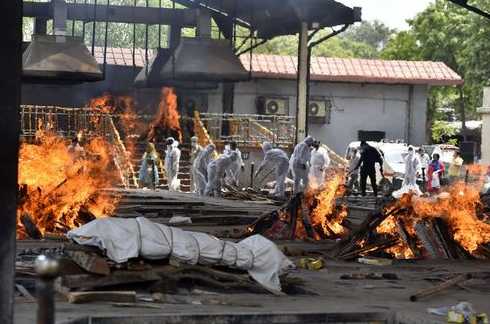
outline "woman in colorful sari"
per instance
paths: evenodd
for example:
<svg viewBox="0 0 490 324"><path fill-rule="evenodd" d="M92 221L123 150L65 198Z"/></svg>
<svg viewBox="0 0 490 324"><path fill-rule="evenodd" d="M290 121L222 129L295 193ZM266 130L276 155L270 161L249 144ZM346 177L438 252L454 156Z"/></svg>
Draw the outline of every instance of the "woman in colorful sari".
<svg viewBox="0 0 490 324"><path fill-rule="evenodd" d="M431 162L428 167L427 176L428 179L427 184L427 191L430 193L439 193L441 186L441 179L445 171L445 167L443 163L439 161L440 155L435 153Z"/></svg>

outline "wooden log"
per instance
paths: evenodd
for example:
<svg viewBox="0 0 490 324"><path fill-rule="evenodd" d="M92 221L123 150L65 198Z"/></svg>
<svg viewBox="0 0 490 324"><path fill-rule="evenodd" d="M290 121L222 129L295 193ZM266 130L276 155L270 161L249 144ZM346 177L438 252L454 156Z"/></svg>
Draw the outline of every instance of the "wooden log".
<svg viewBox="0 0 490 324"><path fill-rule="evenodd" d="M287 212L288 212L290 216L291 234L290 239L292 240L296 239L297 222L298 212L299 206L301 202L301 195L295 195L291 200L287 208Z"/></svg>
<svg viewBox="0 0 490 324"><path fill-rule="evenodd" d="M344 260L352 259L357 257L362 254L367 253L374 253L385 249L391 247L395 245L399 242L399 238L391 238L378 242L372 243L360 248L341 255L338 255L337 257Z"/></svg>
<svg viewBox="0 0 490 324"><path fill-rule="evenodd" d="M84 251L66 251L66 254L79 266L86 271L90 273L98 274L103 275L110 275L110 267L105 259L93 253L89 253Z"/></svg>
<svg viewBox="0 0 490 324"><path fill-rule="evenodd" d="M63 276L61 279L61 286L72 289L86 289L97 288L120 285L123 284L142 283L147 282L157 281L162 278L153 271L115 271L109 275L101 277L96 275L89 274L79 275L73 275Z"/></svg>
<svg viewBox="0 0 490 324"><path fill-rule="evenodd" d="M404 222L400 217L397 217L396 220L397 229L401 239L404 243L408 246L415 258L419 258L422 256L421 255L420 251L416 245L416 242L414 241L406 230Z"/></svg>
<svg viewBox="0 0 490 324"><path fill-rule="evenodd" d="M423 220L418 222L415 226L416 235L421 242L431 258L438 259L448 259L448 256L444 248L444 247L439 239L437 234L434 229L431 221Z"/></svg>
<svg viewBox="0 0 490 324"><path fill-rule="evenodd" d="M88 223L96 219L95 215L91 212L85 207L82 206L79 211L78 214L78 219L84 224Z"/></svg>
<svg viewBox="0 0 490 324"><path fill-rule="evenodd" d="M87 291L85 292L69 292L67 295L68 302L73 304L77 304L95 302L121 302L132 303L136 302L136 291Z"/></svg>
<svg viewBox="0 0 490 324"><path fill-rule="evenodd" d="M21 222L23 225L25 229L28 236L33 239L40 239L42 238L42 234L30 215L27 213L23 213L20 218Z"/></svg>
<svg viewBox="0 0 490 324"><path fill-rule="evenodd" d="M309 208L306 204L305 200L303 195L303 198L301 202L302 220L305 230L309 238L315 239L314 231L310 215Z"/></svg>
<svg viewBox="0 0 490 324"><path fill-rule="evenodd" d="M445 222L442 218L437 218L432 221L433 226L435 230L438 235L440 241L441 241L448 258L453 259L459 259L459 258L463 259L465 258L458 250L458 245L450 235L449 232L449 228Z"/></svg>
<svg viewBox="0 0 490 324"><path fill-rule="evenodd" d="M472 278L472 274L462 274L433 287L421 290L410 296L410 301L414 302L427 297L431 296L444 290L462 283Z"/></svg>

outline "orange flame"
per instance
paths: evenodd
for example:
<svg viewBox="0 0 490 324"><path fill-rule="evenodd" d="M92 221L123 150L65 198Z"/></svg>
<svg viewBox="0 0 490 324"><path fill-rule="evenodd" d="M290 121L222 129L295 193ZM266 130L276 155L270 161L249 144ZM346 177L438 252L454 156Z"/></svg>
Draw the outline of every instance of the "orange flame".
<svg viewBox="0 0 490 324"><path fill-rule="evenodd" d="M439 218L443 219L449 227L450 235L468 252L476 256L478 247L490 242L490 225L478 217L478 211L481 206L480 197L478 186L474 185L470 185L461 181L453 184L437 197L415 197L410 195L406 195L399 201L395 204L404 207L411 212L410 213L390 216L377 229L377 233L393 234L397 233L396 222L396 217L400 217L404 221L406 229L410 235L414 235L415 231L414 225L420 220ZM393 256L405 258L413 257L407 246L400 244L388 250Z"/></svg>
<svg viewBox="0 0 490 324"><path fill-rule="evenodd" d="M171 131L175 134L174 137L180 142L182 142L182 130L180 124L180 115L178 111L177 97L173 88L165 87L162 90L161 98L158 109L154 119L151 124L149 138L151 139L155 137L155 133L157 128L163 129L167 131Z"/></svg>
<svg viewBox="0 0 490 324"><path fill-rule="evenodd" d="M26 238L26 233L19 217L25 213L29 214L41 232L63 233L67 230L82 225L83 221L79 216L81 210L86 209L96 217L104 217L112 214L115 209L118 199L101 193L100 189L110 187L118 180L117 173L112 169L111 145L101 138L95 138L89 141L82 151L80 147L75 153L73 147L69 148L64 139L50 132L42 132L38 131L37 144L22 143L19 154L19 185L24 188L20 197L17 211L18 217L18 225L17 234L18 238Z"/></svg>
<svg viewBox="0 0 490 324"><path fill-rule="evenodd" d="M105 93L100 97L94 98L89 101L88 106L98 112L105 113L114 113L116 107L115 103L114 98L111 94L107 93Z"/></svg>
<svg viewBox="0 0 490 324"><path fill-rule="evenodd" d="M119 129L123 132L126 149L130 157L135 153L135 149L136 144L135 142L139 136L147 127L147 126L139 117L135 109L135 105L133 97L129 96L116 96L106 93L100 97L94 98L90 100L87 106L97 112L109 114L114 114L114 119ZM91 119L92 124L96 127L100 124L100 118L94 115Z"/></svg>
<svg viewBox="0 0 490 324"><path fill-rule="evenodd" d="M316 231L316 235L315 239L319 240L326 237L335 238L343 236L347 233L346 228L342 224L348 215L348 211L346 206L337 206L337 199L343 196L345 192L344 184L345 180L343 172L339 171L331 170L326 176L324 183L320 187L316 188L310 187L305 193L305 202L310 213L310 217L313 227ZM296 232L306 234L304 230Z"/></svg>

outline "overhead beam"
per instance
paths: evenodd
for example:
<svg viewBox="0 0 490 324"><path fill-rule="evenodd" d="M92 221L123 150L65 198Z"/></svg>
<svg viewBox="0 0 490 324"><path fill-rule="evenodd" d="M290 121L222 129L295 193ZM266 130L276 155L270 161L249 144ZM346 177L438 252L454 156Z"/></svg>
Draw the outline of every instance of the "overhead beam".
<svg viewBox="0 0 490 324"><path fill-rule="evenodd" d="M197 11L194 9L179 9L161 8L143 7L107 5L105 4L97 5L96 10L97 14L94 18L94 4L66 3L68 20L74 20L86 22L106 22L155 25L178 25L184 27L195 27L197 22ZM23 17L31 17L53 19L53 7L52 3L48 3L30 2L26 1L23 5Z"/></svg>
<svg viewBox="0 0 490 324"><path fill-rule="evenodd" d="M467 0L449 0L449 1L462 7L479 15L488 19L490 19L490 13L489 13L478 8L469 4Z"/></svg>

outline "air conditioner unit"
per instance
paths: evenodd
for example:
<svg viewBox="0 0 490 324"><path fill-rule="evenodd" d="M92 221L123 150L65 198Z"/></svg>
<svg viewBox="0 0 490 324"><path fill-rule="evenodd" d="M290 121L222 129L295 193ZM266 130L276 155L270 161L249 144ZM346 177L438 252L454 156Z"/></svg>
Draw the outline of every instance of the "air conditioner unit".
<svg viewBox="0 0 490 324"><path fill-rule="evenodd" d="M288 115L289 111L288 103L288 99L286 98L265 98L263 110L263 114L268 115Z"/></svg>
<svg viewBox="0 0 490 324"><path fill-rule="evenodd" d="M308 112L309 121L315 123L329 123L330 119L331 103L329 100L325 100L321 99L323 100L311 100L309 101Z"/></svg>

